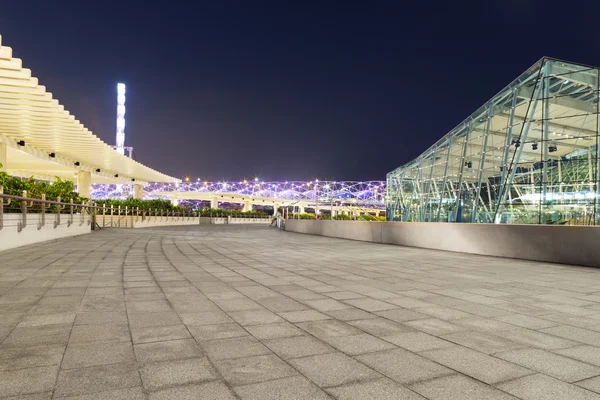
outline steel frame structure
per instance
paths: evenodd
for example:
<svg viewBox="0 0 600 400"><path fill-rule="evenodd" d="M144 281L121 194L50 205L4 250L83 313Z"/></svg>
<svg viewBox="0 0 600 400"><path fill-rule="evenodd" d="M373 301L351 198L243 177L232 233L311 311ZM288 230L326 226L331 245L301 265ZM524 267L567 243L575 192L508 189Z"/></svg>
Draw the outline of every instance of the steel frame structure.
<svg viewBox="0 0 600 400"><path fill-rule="evenodd" d="M289 201L309 201L322 206L335 204L341 206L348 205L385 210L385 181L294 181L277 182L251 181L246 180L234 182L218 182L198 181L177 183L173 184L151 183L144 186L145 198L152 198L165 197L156 195L156 193L177 192L226 193L235 193L241 195L245 195ZM119 193L115 185L92 185L92 198L125 198L130 194L126 191Z"/></svg>
<svg viewBox="0 0 600 400"><path fill-rule="evenodd" d="M600 225L599 155L598 150L600 126L598 115L600 72L598 68L547 58L543 58L535 64L417 158L387 174L386 217L393 221Z"/></svg>

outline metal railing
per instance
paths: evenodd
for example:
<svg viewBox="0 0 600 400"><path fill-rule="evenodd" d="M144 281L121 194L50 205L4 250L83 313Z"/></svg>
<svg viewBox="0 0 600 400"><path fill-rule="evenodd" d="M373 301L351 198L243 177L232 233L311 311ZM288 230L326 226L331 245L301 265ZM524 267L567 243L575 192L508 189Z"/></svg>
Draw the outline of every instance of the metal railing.
<svg viewBox="0 0 600 400"><path fill-rule="evenodd" d="M127 207L99 206L91 202L84 204L75 204L72 199L64 203L59 196L55 201L46 199L45 194L39 199L28 197L26 190L19 196L4 194L3 187L0 185L0 230L5 227L14 226L20 232L28 226L29 220L34 215L38 215L37 230L42 229L47 223L49 214L53 216L53 227L56 228L61 225L70 226L77 221L81 227L85 222L93 227L133 227L133 222L170 221L176 222L191 221L199 216L199 213L185 210L181 211L167 210L162 209L144 210L138 207L132 208ZM7 216L16 216L11 219Z"/></svg>

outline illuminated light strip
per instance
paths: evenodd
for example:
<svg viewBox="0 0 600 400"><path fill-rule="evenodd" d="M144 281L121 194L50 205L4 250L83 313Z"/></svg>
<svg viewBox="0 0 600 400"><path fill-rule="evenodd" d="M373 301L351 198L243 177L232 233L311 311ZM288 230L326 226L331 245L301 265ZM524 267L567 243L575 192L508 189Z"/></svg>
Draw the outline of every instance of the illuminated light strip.
<svg viewBox="0 0 600 400"><path fill-rule="evenodd" d="M124 155L125 151L125 100L126 86L122 83L118 83L117 86L118 99L117 110L117 120L116 143L116 149L120 154Z"/></svg>

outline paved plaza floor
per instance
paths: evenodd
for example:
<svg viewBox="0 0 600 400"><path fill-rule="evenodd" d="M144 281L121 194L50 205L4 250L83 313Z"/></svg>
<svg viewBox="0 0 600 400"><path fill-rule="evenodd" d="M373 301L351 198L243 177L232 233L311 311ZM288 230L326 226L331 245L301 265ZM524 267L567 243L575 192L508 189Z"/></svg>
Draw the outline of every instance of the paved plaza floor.
<svg viewBox="0 0 600 400"><path fill-rule="evenodd" d="M0 252L0 398L34 400L56 398L108 400L167 399L392 399L471 400L494 399L600 399L600 270L596 269L440 252L295 234L261 226L209 225L135 230L104 230L93 234Z"/></svg>

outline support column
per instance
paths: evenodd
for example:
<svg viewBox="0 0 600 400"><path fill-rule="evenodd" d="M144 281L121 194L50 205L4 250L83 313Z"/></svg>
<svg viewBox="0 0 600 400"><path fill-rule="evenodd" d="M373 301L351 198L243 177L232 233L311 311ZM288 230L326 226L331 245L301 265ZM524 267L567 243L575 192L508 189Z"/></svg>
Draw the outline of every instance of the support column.
<svg viewBox="0 0 600 400"><path fill-rule="evenodd" d="M211 200L211 204L210 208L213 209L218 209L218 199L216 198L212 198Z"/></svg>
<svg viewBox="0 0 600 400"><path fill-rule="evenodd" d="M246 212L251 212L253 208L252 206L252 202L251 201L248 201L244 202L243 210L241 211Z"/></svg>
<svg viewBox="0 0 600 400"><path fill-rule="evenodd" d="M78 193L82 197L90 199L91 197L91 173L86 171L78 171L77 180Z"/></svg>
<svg viewBox="0 0 600 400"><path fill-rule="evenodd" d="M2 142L0 142L0 172L5 171L6 171L7 167L7 151L6 144Z"/></svg>
<svg viewBox="0 0 600 400"><path fill-rule="evenodd" d="M179 199L175 198L172 198L171 200L171 204L176 207L177 206L179 205Z"/></svg>
<svg viewBox="0 0 600 400"><path fill-rule="evenodd" d="M133 185L134 193L134 199L140 199L140 201L143 197L143 189L142 184L135 184Z"/></svg>
<svg viewBox="0 0 600 400"><path fill-rule="evenodd" d="M299 205L298 208L298 212L299 214L303 214L305 212L304 207L303 205Z"/></svg>
<svg viewBox="0 0 600 400"><path fill-rule="evenodd" d="M276 215L278 211L278 210L280 207L280 203L274 203L274 211L273 215Z"/></svg>

